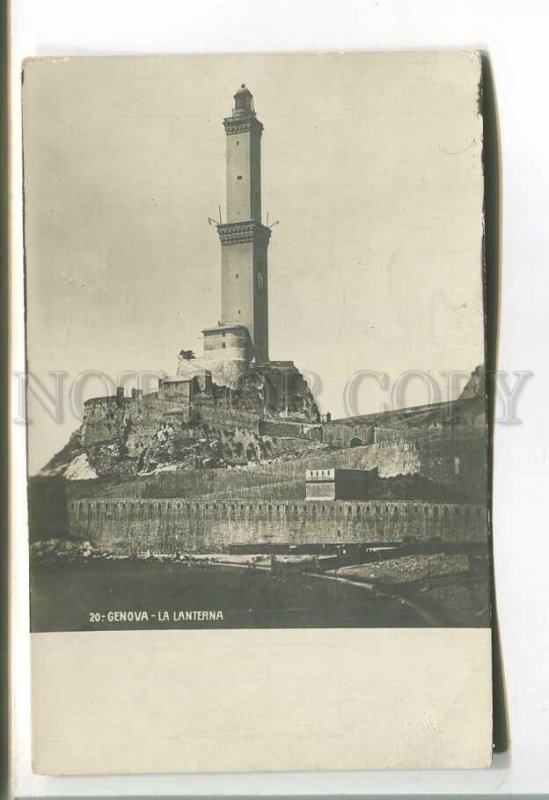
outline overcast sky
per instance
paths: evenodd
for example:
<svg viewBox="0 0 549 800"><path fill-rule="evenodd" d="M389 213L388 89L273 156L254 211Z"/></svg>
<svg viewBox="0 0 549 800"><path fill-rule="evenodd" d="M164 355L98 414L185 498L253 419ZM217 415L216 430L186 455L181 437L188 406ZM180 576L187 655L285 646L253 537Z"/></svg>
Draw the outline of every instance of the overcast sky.
<svg viewBox="0 0 549 800"><path fill-rule="evenodd" d="M24 96L27 304L29 370L52 391L51 371L65 371L63 421L57 422L31 397L30 471L35 472L61 447L78 424L65 403L74 378L88 369L107 373L115 383L118 373L135 370L175 372L178 351L184 346L201 354L201 330L220 318L220 248L215 228L206 223L225 207L225 137L221 120L231 112L234 91L245 81L253 93L258 117L264 123L262 174L264 211L277 221L269 250L270 356L290 360L315 376L319 406L334 416L346 416L345 387L359 370L385 371L392 380L410 369L430 373L446 393L441 370L470 371L483 361L481 257L482 222L482 122L477 113L478 60L473 54L431 53L68 59L30 62L25 71ZM368 414L388 398L373 381L363 381L353 411ZM410 383L406 405L426 402L425 387L418 381ZM84 398L104 393L98 380L86 383Z"/></svg>

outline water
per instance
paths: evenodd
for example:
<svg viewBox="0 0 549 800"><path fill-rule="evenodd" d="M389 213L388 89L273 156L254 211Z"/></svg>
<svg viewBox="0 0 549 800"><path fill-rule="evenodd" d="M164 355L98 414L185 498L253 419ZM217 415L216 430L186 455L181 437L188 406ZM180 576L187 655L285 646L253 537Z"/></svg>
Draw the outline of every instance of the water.
<svg viewBox="0 0 549 800"><path fill-rule="evenodd" d="M291 575L283 579L274 577L267 571L225 566L200 567L145 561L117 561L89 559L80 561L61 561L33 565L31 573L31 631L76 631L138 629L211 628L386 627L424 627L428 624L423 615L398 598L379 595L366 588L308 575ZM190 615L184 612L211 612Z"/></svg>

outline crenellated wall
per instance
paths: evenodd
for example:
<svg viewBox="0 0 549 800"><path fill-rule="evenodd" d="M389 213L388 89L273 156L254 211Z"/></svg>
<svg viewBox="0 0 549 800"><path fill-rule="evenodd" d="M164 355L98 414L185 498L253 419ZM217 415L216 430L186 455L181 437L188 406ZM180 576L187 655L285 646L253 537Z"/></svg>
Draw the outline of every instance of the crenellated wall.
<svg viewBox="0 0 549 800"><path fill-rule="evenodd" d="M189 502L173 499L129 500L109 500L80 499L69 501L68 509L71 532L73 536L122 553L192 551L220 551L234 543L379 542L399 541L407 537L426 539L438 537L448 541L485 541L487 533L486 509L482 506L386 502L269 502L265 501L241 502Z"/></svg>

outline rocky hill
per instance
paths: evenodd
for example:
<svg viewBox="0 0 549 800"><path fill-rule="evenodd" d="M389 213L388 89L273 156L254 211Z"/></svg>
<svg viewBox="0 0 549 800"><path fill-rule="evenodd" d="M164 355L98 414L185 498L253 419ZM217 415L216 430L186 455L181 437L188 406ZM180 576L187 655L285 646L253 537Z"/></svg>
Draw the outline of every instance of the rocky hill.
<svg viewBox="0 0 549 800"><path fill-rule="evenodd" d="M300 419L272 414L269 420L261 416L262 401L261 388L255 379L249 391L236 394L223 388L216 396L198 399L196 420L187 422L175 415L159 416L147 397L136 403L128 397L117 403L115 398L109 399L107 419L93 427L85 422L42 471L41 477L65 478L73 496L97 494L124 497L225 497L298 499L305 496L305 469L337 466L354 469L379 469L380 481L372 490L372 497L383 499L419 499L443 502L482 501L485 495L486 446L484 382L482 369L476 369L459 400L315 424L316 407Z"/></svg>

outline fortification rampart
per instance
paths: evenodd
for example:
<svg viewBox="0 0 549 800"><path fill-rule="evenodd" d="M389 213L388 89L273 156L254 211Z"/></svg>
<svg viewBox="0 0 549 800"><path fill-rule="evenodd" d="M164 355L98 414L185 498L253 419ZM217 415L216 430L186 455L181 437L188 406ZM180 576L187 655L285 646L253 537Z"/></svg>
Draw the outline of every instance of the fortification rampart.
<svg viewBox="0 0 549 800"><path fill-rule="evenodd" d="M439 537L447 541L483 541L486 537L486 510L483 506L410 503L360 502L275 502L263 501L245 502L189 501L169 499L141 500L105 500L82 499L69 501L68 511L71 532L76 537L122 553L193 551L221 551L231 544L289 543L386 542L400 541L410 536L423 540Z"/></svg>
<svg viewBox="0 0 549 800"><path fill-rule="evenodd" d="M467 479L478 481L482 475L482 467L485 451L482 441L469 440L454 441L451 450L447 440L427 443L420 449L413 443L399 444L390 442L335 451L323 448L310 450L299 458L259 465L252 468L228 469L193 469L162 473L112 487L108 492L111 497L129 497L135 499L142 497L199 497L207 494L232 493L238 498L239 491L282 481L296 482L305 495L305 470L332 467L369 470L377 468L382 478L400 475L422 474L437 479L443 464L445 475L457 477L463 482ZM455 476L456 468L455 457L461 458L457 466L460 475ZM285 443L281 440L277 445L279 449Z"/></svg>
<svg viewBox="0 0 549 800"><path fill-rule="evenodd" d="M220 404L211 403L207 404L196 404L195 413L197 421L208 424L215 428L240 428L248 430L256 434L259 434L259 417L257 413L246 411Z"/></svg>
<svg viewBox="0 0 549 800"><path fill-rule="evenodd" d="M83 431L82 441L85 448L97 445L124 442L130 457L138 454L158 429L164 418L165 404L159 400L156 393L144 395L134 392L131 397L111 396L96 398L87 401L84 406Z"/></svg>
<svg viewBox="0 0 549 800"><path fill-rule="evenodd" d="M366 445L374 442L374 424L367 422L363 423L359 421L355 423L352 421L344 422L338 421L324 422L322 426L322 439L325 443L335 447L349 447L352 445Z"/></svg>

